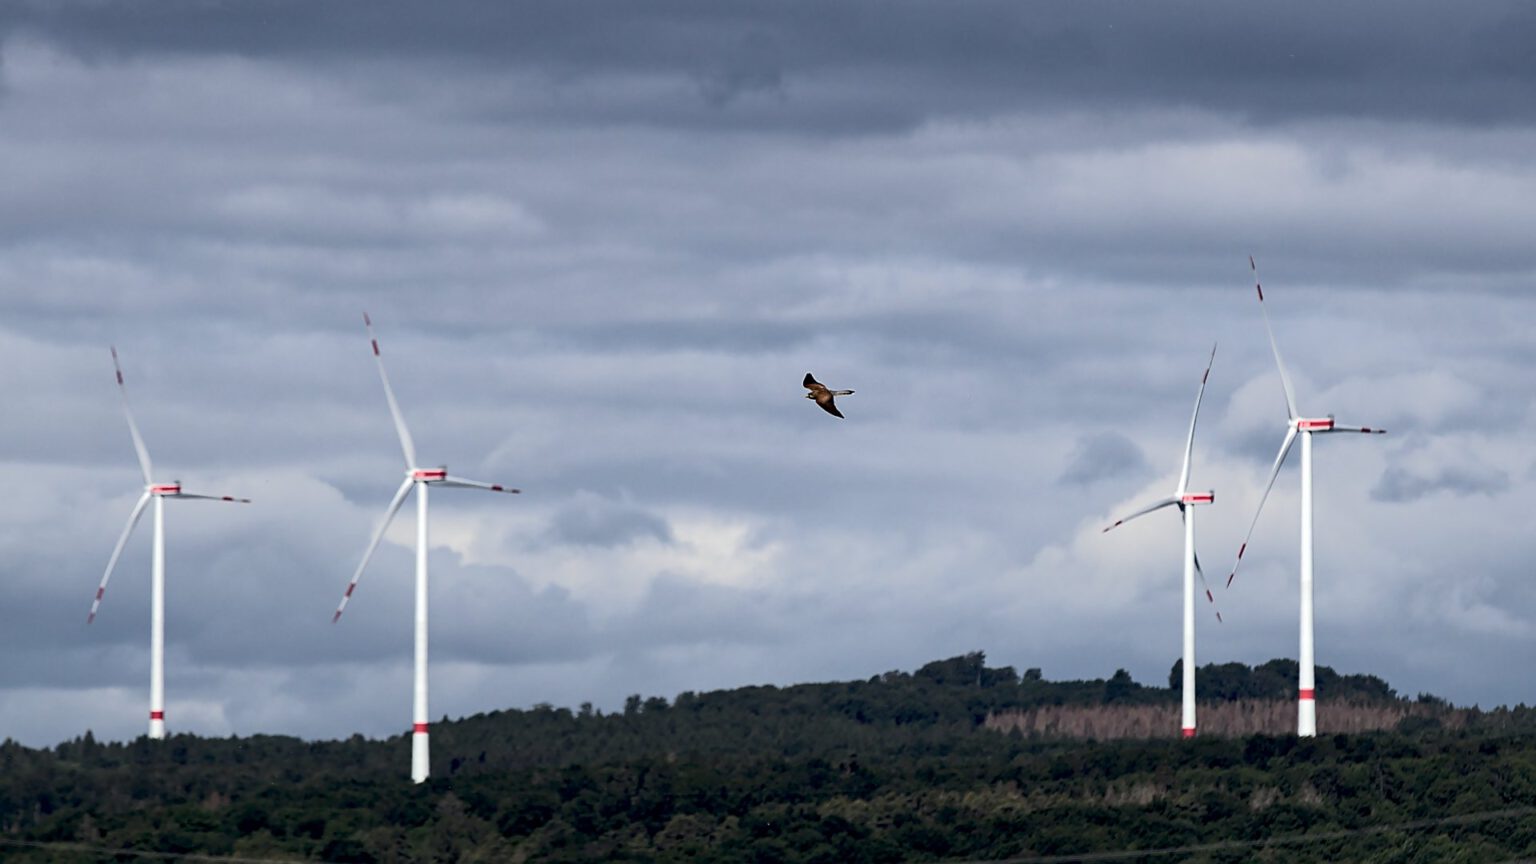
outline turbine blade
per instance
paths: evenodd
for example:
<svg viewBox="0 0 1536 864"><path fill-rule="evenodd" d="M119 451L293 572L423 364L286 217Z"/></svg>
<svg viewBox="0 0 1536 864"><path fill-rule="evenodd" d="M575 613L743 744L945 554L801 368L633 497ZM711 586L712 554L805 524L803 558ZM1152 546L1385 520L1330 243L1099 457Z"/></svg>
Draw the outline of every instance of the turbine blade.
<svg viewBox="0 0 1536 864"><path fill-rule="evenodd" d="M520 494L521 490L499 484L493 484L449 475L443 480L433 485L461 488L473 488L496 492L512 494Z"/></svg>
<svg viewBox="0 0 1536 864"><path fill-rule="evenodd" d="M415 469L417 462L414 445L388 378L381 356L377 338L374 333L369 316L365 311L364 318L372 349L383 385L391 415L399 437L408 469Z"/></svg>
<svg viewBox="0 0 1536 864"><path fill-rule="evenodd" d="M1127 522L1160 509L1180 503L1178 498L1169 497L1156 502L1119 519L1103 529L1101 533L1109 531Z"/></svg>
<svg viewBox="0 0 1536 864"><path fill-rule="evenodd" d="M251 503L251 499L228 496L221 496L187 493L178 493L171 495L164 496L172 498L223 501L228 502L247 504Z"/></svg>
<svg viewBox="0 0 1536 864"><path fill-rule="evenodd" d="M1194 569L1199 581L1219 623L1223 621L1221 613L1206 579L1196 551L1193 556ZM1187 519L1187 511L1181 507L1181 520Z"/></svg>
<svg viewBox="0 0 1536 864"><path fill-rule="evenodd" d="M1187 438L1185 454L1178 487L1175 496L1182 497L1186 492L1191 470L1193 441L1201 403L1215 355L1217 346L1213 342L1213 348L1199 387Z"/></svg>
<svg viewBox="0 0 1536 864"><path fill-rule="evenodd" d="M1343 425L1335 423L1332 428L1325 430L1319 430L1325 433L1332 432L1362 433L1371 434L1384 434L1388 431L1380 428Z"/></svg>
<svg viewBox="0 0 1536 864"><path fill-rule="evenodd" d="M146 447L128 403L123 374L115 346L110 346L123 408L132 437L137 456L146 485L151 484L152 464Z"/></svg>
<svg viewBox="0 0 1536 864"><path fill-rule="evenodd" d="M333 616L333 623L339 620L351 597L365 569L392 520L399 510L414 483L413 479L407 478L398 489L385 514L375 531L368 547L347 588Z"/></svg>
<svg viewBox="0 0 1536 864"><path fill-rule="evenodd" d="M1294 419L1300 416L1297 408L1292 386L1278 348L1278 344L1275 337L1264 302L1262 288L1253 257L1249 255L1251 269L1253 273L1264 322L1278 367L1284 390L1289 419Z"/></svg>
<svg viewBox="0 0 1536 864"><path fill-rule="evenodd" d="M1232 570L1225 586L1230 587L1243 558L1249 541L1255 528L1261 512L1278 474L1298 434L1295 427L1291 426L1288 430L1279 451L1257 509L1243 542L1239 550Z"/></svg>
<svg viewBox="0 0 1536 864"><path fill-rule="evenodd" d="M130 515L126 525L115 546L93 600L88 618L88 624L93 623L103 598L105 589L118 561L133 530L140 519L151 497L150 492L146 491L139 498Z"/></svg>

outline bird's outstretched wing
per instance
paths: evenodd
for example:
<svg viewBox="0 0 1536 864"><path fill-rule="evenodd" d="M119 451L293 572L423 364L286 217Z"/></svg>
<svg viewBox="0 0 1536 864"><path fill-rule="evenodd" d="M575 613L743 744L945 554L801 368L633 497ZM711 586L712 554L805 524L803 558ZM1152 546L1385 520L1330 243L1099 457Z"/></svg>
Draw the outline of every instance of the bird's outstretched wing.
<svg viewBox="0 0 1536 864"><path fill-rule="evenodd" d="M803 381L803 386L809 390L808 397L813 399L819 406L829 413L840 418L844 417L835 405L834 396L844 393L849 393L853 391L830 391L826 386L815 380L812 374L808 372Z"/></svg>

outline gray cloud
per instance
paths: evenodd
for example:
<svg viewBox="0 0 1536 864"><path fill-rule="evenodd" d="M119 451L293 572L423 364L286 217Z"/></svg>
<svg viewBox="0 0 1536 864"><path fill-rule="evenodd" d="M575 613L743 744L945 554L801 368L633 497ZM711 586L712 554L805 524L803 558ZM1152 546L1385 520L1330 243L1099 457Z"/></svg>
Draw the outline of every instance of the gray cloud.
<svg viewBox="0 0 1536 864"><path fill-rule="evenodd" d="M548 535L551 542L590 546L613 546L625 544L641 538L650 538L667 544L672 538L671 531L665 519L639 508L605 500L592 496L580 496L577 500L556 513L549 528Z"/></svg>
<svg viewBox="0 0 1536 864"><path fill-rule="evenodd" d="M1079 437L1069 461L1058 481L1063 484L1084 485L1129 473L1145 471L1148 466L1140 448L1126 436L1116 432L1101 432Z"/></svg>
<svg viewBox="0 0 1536 864"><path fill-rule="evenodd" d="M1446 466L1430 473L1421 473L1395 466L1386 471L1370 493L1374 500L1388 502L1412 501L1443 492L1459 497L1478 495L1492 497L1508 491L1511 485L1508 473L1500 469L1459 466Z"/></svg>

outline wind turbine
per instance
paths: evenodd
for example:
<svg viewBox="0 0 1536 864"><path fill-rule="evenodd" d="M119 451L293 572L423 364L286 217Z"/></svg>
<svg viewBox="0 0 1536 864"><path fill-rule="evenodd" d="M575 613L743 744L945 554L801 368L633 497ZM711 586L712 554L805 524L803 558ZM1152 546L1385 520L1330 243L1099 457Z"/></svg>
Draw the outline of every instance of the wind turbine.
<svg viewBox="0 0 1536 864"><path fill-rule="evenodd" d="M165 592L164 499L171 498L250 503L250 499L189 493L183 491L179 481L163 484L154 483L152 463L127 401L124 378L114 345L111 351L123 407L145 483L145 488L132 510L127 523L114 548L92 603L87 624L93 623L101 604L108 582L132 532L150 501L154 502L154 520L152 550L151 645L151 672L149 738L162 740L165 736L164 687L164 606Z"/></svg>
<svg viewBox="0 0 1536 864"><path fill-rule="evenodd" d="M389 382L369 317L365 312L364 319L392 418L399 437L406 463L405 478L394 496L342 598L333 616L333 623L339 620L367 565L388 527L414 487L417 492L417 523L416 540L414 686L411 779L418 784L429 777L429 733L427 675L428 635L428 487L433 486L480 489L495 492L518 494L519 489L449 475L445 467L419 468L414 445Z"/></svg>
<svg viewBox="0 0 1536 864"><path fill-rule="evenodd" d="M1298 435L1301 439L1300 636L1298 696L1298 737L1313 737L1316 733L1314 659L1312 436L1316 434L1345 433L1385 434L1385 429L1337 424L1331 414L1324 417L1303 417L1297 407L1292 386L1283 363L1267 312L1255 262L1250 255L1250 264L1263 317L1282 382L1288 415L1287 429L1259 504L1227 581L1228 588L1234 579L1268 495Z"/></svg>
<svg viewBox="0 0 1536 864"><path fill-rule="evenodd" d="M1208 600L1214 605L1214 599L1199 563L1195 548L1193 506L1214 503L1214 491L1192 493L1188 491L1194 435L1201 403L1216 349L1214 345L1200 383L1188 433L1180 477L1173 496L1159 500L1114 522L1102 530L1106 532L1138 517L1171 506L1178 506L1184 527L1185 542L1184 561L1182 688L1182 733L1185 738L1194 737L1196 729L1195 683L1195 603L1194 582L1197 574ZM1222 620L1218 610L1217 621Z"/></svg>

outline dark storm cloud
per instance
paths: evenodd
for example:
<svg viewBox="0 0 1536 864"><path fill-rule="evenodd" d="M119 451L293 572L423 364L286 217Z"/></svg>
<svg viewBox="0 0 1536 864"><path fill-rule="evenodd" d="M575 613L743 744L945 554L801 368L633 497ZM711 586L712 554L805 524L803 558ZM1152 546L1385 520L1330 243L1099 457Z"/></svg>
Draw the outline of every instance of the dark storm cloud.
<svg viewBox="0 0 1536 864"><path fill-rule="evenodd" d="M1069 462L1059 478L1058 483L1073 485L1087 485L1101 480L1147 469L1147 463L1141 449L1127 437L1117 432L1101 432L1083 436L1079 438Z"/></svg>
<svg viewBox="0 0 1536 864"><path fill-rule="evenodd" d="M572 98L546 108L576 116L588 110L579 85L588 78L660 77L688 83L670 112L653 103L635 122L712 122L827 131L909 127L930 117L983 115L1002 110L1192 104L1267 121L1313 116L1443 119L1486 125L1529 119L1536 114L1536 13L1519 3L1289 3L1285 5L1087 2L1067 4L879 2L687 3L476 2L351 4L299 2L209 3L196 0L115 3L49 2L10 4L0 18L4 31L52 40L88 57L145 54L222 54L326 64L361 62L383 67L424 61L459 67L536 72Z"/></svg>

